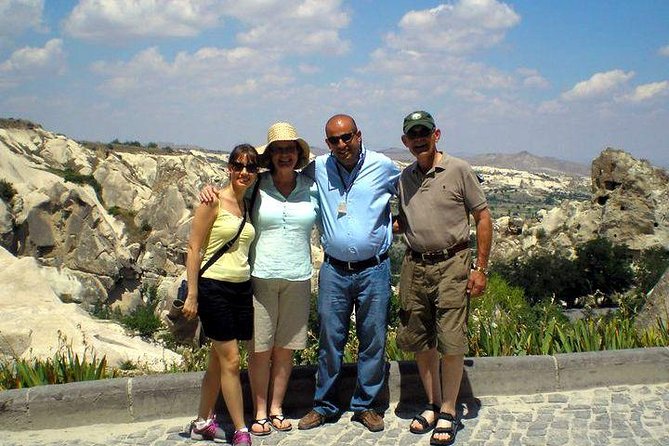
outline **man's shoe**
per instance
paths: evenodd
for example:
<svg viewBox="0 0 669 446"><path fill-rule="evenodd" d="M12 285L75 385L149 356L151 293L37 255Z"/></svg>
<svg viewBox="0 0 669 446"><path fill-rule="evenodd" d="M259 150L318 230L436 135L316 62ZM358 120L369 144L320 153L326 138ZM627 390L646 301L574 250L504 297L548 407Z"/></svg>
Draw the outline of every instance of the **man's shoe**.
<svg viewBox="0 0 669 446"><path fill-rule="evenodd" d="M325 416L316 411L313 409L298 421L298 430L307 430L323 425L325 422Z"/></svg>
<svg viewBox="0 0 669 446"><path fill-rule="evenodd" d="M363 424L369 431L374 432L382 431L384 428L384 421L382 417L375 411L371 409L355 412L351 420L353 421L357 421Z"/></svg>

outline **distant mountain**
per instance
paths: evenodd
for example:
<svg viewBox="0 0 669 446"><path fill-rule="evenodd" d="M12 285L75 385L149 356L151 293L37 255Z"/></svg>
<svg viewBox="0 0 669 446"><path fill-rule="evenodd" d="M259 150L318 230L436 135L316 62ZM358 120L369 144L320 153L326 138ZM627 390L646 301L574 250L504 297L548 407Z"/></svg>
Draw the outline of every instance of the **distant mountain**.
<svg viewBox="0 0 669 446"><path fill-rule="evenodd" d="M590 176L590 166L574 162L562 160L551 157L545 157L534 155L526 151L511 154L503 153L491 153L474 155L468 154L456 154L456 156L461 157L473 165L494 167L528 171L531 172L557 173L575 176Z"/></svg>
<svg viewBox="0 0 669 446"><path fill-rule="evenodd" d="M474 155L465 153L454 152L453 155L466 160L471 164L477 166L485 166L518 170L538 173L561 174L571 176L590 176L590 166L588 165L567 161L551 157L545 157L534 155L526 151L520 152L511 154L505 153L491 153ZM404 147L390 147L388 148L373 148L373 150L384 154L393 160L408 163L414 160L412 154ZM328 152L327 148L311 146L311 150L314 155L320 155Z"/></svg>

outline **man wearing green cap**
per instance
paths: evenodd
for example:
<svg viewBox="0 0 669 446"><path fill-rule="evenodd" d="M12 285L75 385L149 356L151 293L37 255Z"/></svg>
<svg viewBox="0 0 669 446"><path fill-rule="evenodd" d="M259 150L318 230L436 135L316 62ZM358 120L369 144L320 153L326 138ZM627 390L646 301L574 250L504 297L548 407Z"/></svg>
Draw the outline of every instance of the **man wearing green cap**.
<svg viewBox="0 0 669 446"><path fill-rule="evenodd" d="M417 160L402 172L399 183L399 214L394 225L394 230L403 234L408 248L403 261L400 280L400 325L397 337L398 346L405 351L414 352L419 372L429 403L425 409L412 420L410 431L414 433L426 433L433 430L430 445L448 445L454 442L460 423L457 416L456 403L463 372L464 356L468 349L467 328L469 297L481 294L486 286L487 266L492 237L492 218L477 176L466 162L437 150L436 145L442 135L432 116L424 111L415 111L404 118L402 141ZM469 246L470 214L475 219L477 250L476 262L472 263Z"/></svg>

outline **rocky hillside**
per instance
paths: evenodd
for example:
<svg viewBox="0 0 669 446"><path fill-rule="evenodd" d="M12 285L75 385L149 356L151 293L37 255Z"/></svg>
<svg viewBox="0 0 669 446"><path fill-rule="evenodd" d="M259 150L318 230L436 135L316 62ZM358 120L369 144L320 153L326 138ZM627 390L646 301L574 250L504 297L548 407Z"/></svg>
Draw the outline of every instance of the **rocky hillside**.
<svg viewBox="0 0 669 446"><path fill-rule="evenodd" d="M0 131L0 186L4 191L0 200L0 244L14 258L31 257L37 260L40 274L55 296L63 302L83 303L84 308L91 308L96 302L119 301L138 301L140 284L155 284L162 295L183 270L184 256L195 195L204 184L225 180L226 155L193 151L182 153L150 153L139 150L127 151L106 146L91 149L63 136L29 123L5 120ZM30 301L26 296L35 294L35 290L27 288L17 295L1 295L0 306L4 310L10 301ZM33 331L39 327L22 326L12 327L4 323L1 330L4 339L14 336L9 330ZM29 349L25 348L11 347L20 354ZM4 276L2 283L12 279Z"/></svg>
<svg viewBox="0 0 669 446"><path fill-rule="evenodd" d="M145 345L121 340L107 322L94 320L85 312L102 301L126 308L138 303L141 285L155 284L159 298L174 288L175 278L183 272L190 219L198 191L204 184L224 182L227 155L199 150L170 150L113 144L80 143L26 121L0 120L0 282L4 284L0 292L0 354L32 355L58 345L59 332L71 339L93 339L99 352L120 361L126 359L164 365L166 354ZM593 162L591 179L558 173L532 172L479 165L474 169L486 179L483 183L496 219L493 258L525 255L536 251L573 250L574 245L601 235L639 250L658 245L669 247L669 203L667 173L618 150L607 149ZM49 317L58 315L58 323L49 323Z"/></svg>
<svg viewBox="0 0 669 446"><path fill-rule="evenodd" d="M481 165L500 168L519 170L523 171L574 176L588 176L590 172L587 165L558 159L551 157L536 156L526 151L510 154L502 153L491 153L475 155L463 155L462 157L473 165Z"/></svg>
<svg viewBox="0 0 669 446"><path fill-rule="evenodd" d="M662 246L669 250L669 174L665 170L651 166L647 161L638 160L622 150L607 148L592 162L591 183L591 199L587 201L564 200L556 207L540 210L534 219L520 219L508 216L496 219L495 257L508 258L526 255L538 251L550 252L561 251L572 253L575 245L583 243L598 236L607 238L616 243L625 244L634 250L640 251L651 247Z"/></svg>

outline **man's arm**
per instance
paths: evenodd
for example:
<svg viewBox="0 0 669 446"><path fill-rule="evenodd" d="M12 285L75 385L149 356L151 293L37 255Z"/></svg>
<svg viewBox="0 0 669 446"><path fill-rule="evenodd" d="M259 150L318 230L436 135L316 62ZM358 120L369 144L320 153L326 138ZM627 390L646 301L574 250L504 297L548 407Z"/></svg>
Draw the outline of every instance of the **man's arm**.
<svg viewBox="0 0 669 446"><path fill-rule="evenodd" d="M492 240L492 215L487 207L481 210L473 212L476 228L477 247L476 266L478 268L487 269ZM467 286L467 290L473 297L481 294L485 289L487 282L487 277L482 271L472 270Z"/></svg>

